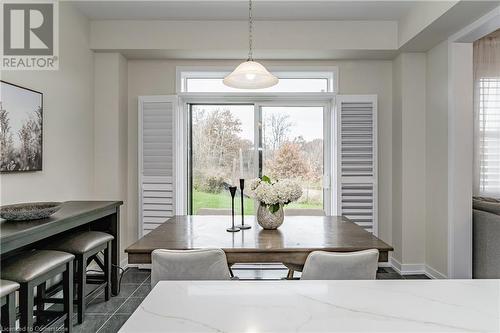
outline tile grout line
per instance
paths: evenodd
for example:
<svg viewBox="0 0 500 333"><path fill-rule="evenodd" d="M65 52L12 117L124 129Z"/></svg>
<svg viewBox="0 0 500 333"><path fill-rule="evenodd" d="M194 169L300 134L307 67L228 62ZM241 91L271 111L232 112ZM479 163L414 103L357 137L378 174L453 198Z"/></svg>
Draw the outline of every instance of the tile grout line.
<svg viewBox="0 0 500 333"><path fill-rule="evenodd" d="M143 281L125 300L110 316L97 330L96 333L99 333L101 330L106 324L117 312L132 296L147 280L149 277L148 275Z"/></svg>

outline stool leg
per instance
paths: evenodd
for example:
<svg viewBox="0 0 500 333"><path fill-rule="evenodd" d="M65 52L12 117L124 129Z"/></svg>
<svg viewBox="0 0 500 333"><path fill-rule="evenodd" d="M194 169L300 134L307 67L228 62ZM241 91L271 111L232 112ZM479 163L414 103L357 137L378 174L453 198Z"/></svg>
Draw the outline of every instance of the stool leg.
<svg viewBox="0 0 500 333"><path fill-rule="evenodd" d="M6 302L1 308L1 322L2 332L14 332L15 328L16 317L15 298L15 292L6 296Z"/></svg>
<svg viewBox="0 0 500 333"><path fill-rule="evenodd" d="M105 289L105 299L107 302L110 298L111 292L111 242L108 242L107 246L104 250L104 274L106 286Z"/></svg>
<svg viewBox="0 0 500 333"><path fill-rule="evenodd" d="M21 283L19 291L19 298L20 320L20 332L33 332L33 316L34 296L33 287L28 283Z"/></svg>
<svg viewBox="0 0 500 333"><path fill-rule="evenodd" d="M86 302L85 304L86 292L86 270L87 258L84 256L77 256L77 264L78 270L77 275L78 275L77 279L78 285L77 292L78 320L78 324L83 323L85 314Z"/></svg>
<svg viewBox="0 0 500 333"><path fill-rule="evenodd" d="M65 332L70 333L72 332L73 302L73 262L71 261L66 264L66 269L63 273L63 304L64 312L67 316L64 322Z"/></svg>
<svg viewBox="0 0 500 333"><path fill-rule="evenodd" d="M44 300L46 297L46 282L43 282L43 283L37 286L37 292L36 305L36 309L38 314L41 315L44 310L45 310L44 307L45 303Z"/></svg>

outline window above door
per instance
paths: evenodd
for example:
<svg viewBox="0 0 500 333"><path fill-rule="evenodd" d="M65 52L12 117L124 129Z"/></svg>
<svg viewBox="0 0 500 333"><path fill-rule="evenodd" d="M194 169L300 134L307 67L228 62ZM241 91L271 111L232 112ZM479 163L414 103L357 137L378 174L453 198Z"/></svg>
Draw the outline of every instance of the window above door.
<svg viewBox="0 0 500 333"><path fill-rule="evenodd" d="M269 68L280 80L278 84L272 87L263 89L236 89L225 86L221 80L232 71L230 67L177 67L177 92L180 93L287 93L334 93L338 91L337 83L338 73L337 67L321 67L321 70L312 68L296 68L274 67Z"/></svg>

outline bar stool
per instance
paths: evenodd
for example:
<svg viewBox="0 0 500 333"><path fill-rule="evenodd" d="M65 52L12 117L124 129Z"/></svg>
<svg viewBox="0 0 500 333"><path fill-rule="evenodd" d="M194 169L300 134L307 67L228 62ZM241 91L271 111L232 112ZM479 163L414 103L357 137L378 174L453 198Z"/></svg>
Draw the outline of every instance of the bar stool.
<svg viewBox="0 0 500 333"><path fill-rule="evenodd" d="M111 293L111 241L115 238L111 235L103 232L95 231L85 231L76 233L65 237L58 241L59 244L51 245L50 249L67 252L75 255L75 283L77 286L75 296L75 301L77 304L78 323L81 324L84 320L86 304L86 300L89 296L94 295L104 288L105 292L105 300L108 301ZM86 269L92 259L98 264L104 273L103 279L92 280L87 280ZM97 283L101 285L88 295L86 284L89 283ZM104 252L104 262L97 256L101 251Z"/></svg>
<svg viewBox="0 0 500 333"><path fill-rule="evenodd" d="M20 285L15 282L7 280L0 280L0 294L1 316L1 322L2 332L13 332L15 329L16 315L15 292L19 289Z"/></svg>
<svg viewBox="0 0 500 333"><path fill-rule="evenodd" d="M19 293L20 332L30 332L34 331L34 321L33 319L35 313L37 320L36 326L50 325L57 325L64 319L64 327L66 332L71 332L72 328L73 305L73 263L74 255L64 252L44 250L36 250L25 252L5 260L2 264L1 279L14 281L20 284ZM36 310L36 314L33 310L35 296L33 288L37 287L37 292L40 293L40 285L45 284L46 281L57 276L62 273L63 277L63 311L45 311L45 302L37 297ZM50 322L44 323L41 319L49 316Z"/></svg>

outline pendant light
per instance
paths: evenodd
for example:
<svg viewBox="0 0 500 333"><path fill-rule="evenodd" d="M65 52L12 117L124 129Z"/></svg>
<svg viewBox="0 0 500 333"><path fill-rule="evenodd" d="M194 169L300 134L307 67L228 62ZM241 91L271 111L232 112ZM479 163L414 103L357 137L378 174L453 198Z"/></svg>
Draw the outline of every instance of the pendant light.
<svg viewBox="0 0 500 333"><path fill-rule="evenodd" d="M249 18L248 22L249 30L249 47L248 60L238 65L234 71L224 78L223 83L227 86L234 88L245 89L259 89L271 87L278 83L278 78L272 74L262 65L253 59L253 28L252 5L252 0L249 0Z"/></svg>

